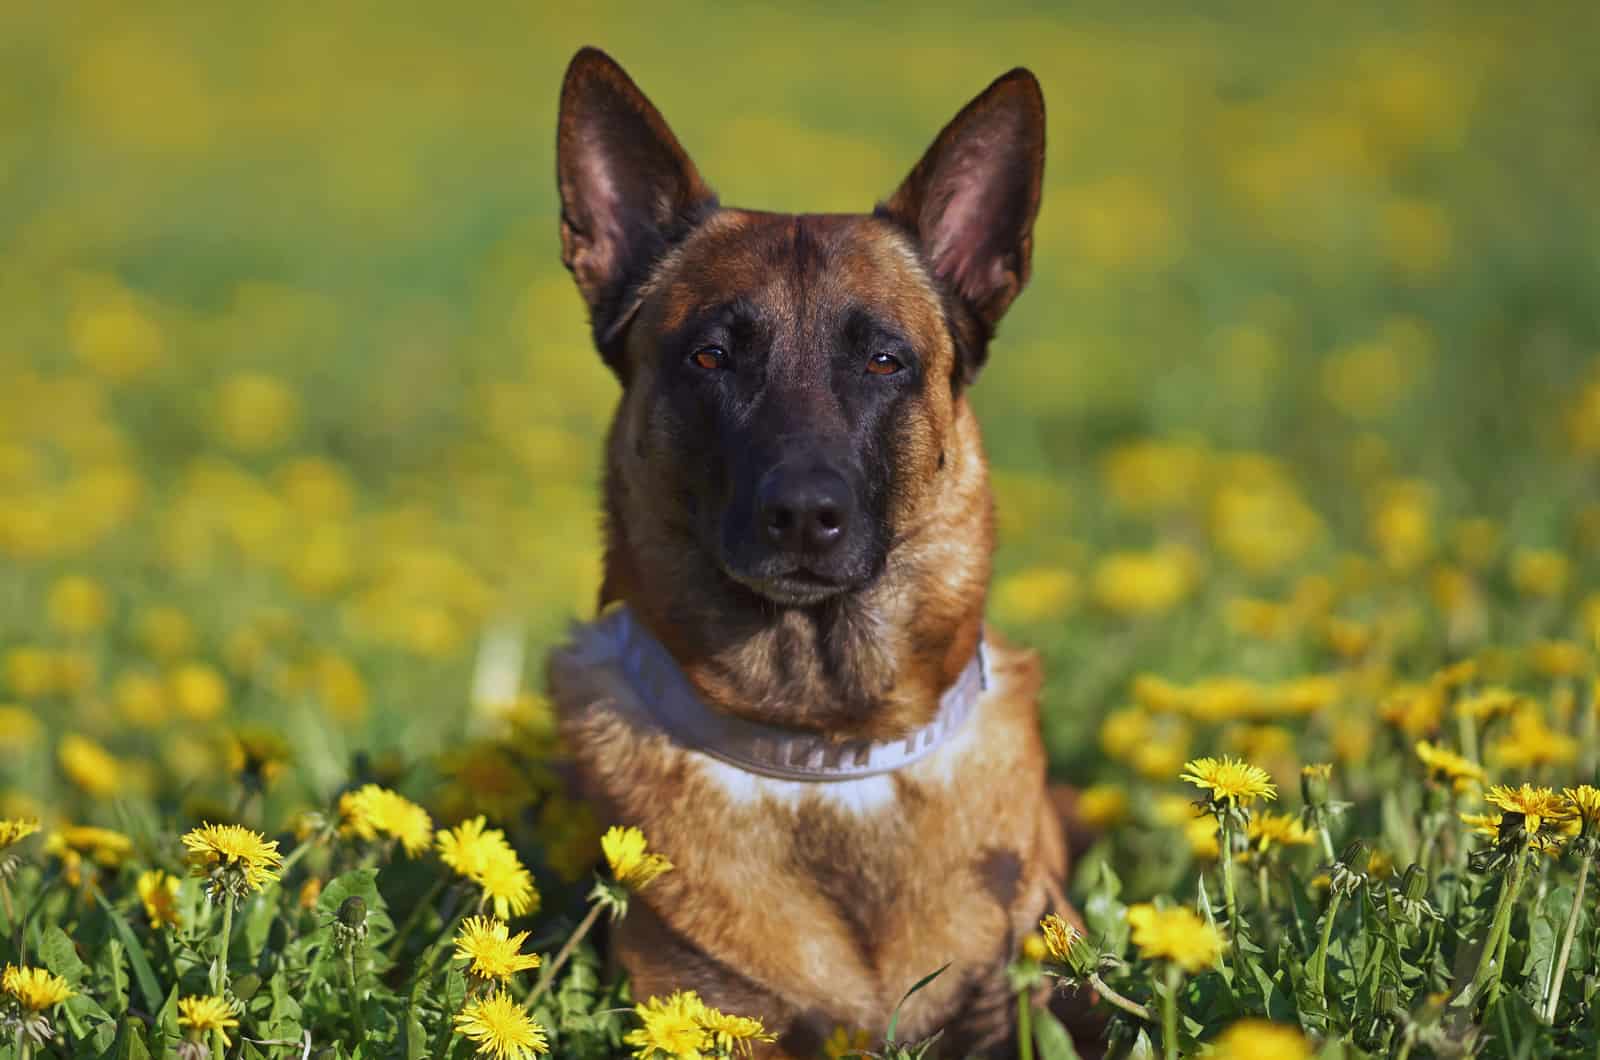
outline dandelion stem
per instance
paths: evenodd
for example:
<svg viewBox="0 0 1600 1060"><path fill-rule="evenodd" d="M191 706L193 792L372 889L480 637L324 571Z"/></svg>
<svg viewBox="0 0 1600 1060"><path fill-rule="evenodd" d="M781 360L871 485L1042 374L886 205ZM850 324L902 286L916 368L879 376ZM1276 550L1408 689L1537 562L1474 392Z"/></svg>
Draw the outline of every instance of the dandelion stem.
<svg viewBox="0 0 1600 1060"><path fill-rule="evenodd" d="M545 966L534 988L529 994L524 1003L524 1010L531 1010L540 997L545 993L553 981L556 974L596 922L603 907L601 902L594 902L588 913L549 964Z"/></svg>
<svg viewBox="0 0 1600 1060"><path fill-rule="evenodd" d="M1219 860L1223 883L1226 914L1230 939L1234 960L1234 973L1238 974L1240 962L1240 945L1243 932L1239 922L1232 870L1232 832L1225 813L1219 817L1221 855Z"/></svg>
<svg viewBox="0 0 1600 1060"><path fill-rule="evenodd" d="M1526 854L1518 853L1513 859L1511 874L1502 885L1489 930L1485 938L1480 957L1472 978L1451 1003L1458 1006L1470 1005L1480 997L1490 982L1495 960L1508 927L1515 898L1521 887Z"/></svg>
<svg viewBox="0 0 1600 1060"><path fill-rule="evenodd" d="M1320 1000L1324 994L1324 976L1327 953L1335 920L1344 897L1342 893L1336 891L1331 897L1324 919L1318 945L1312 957L1309 969L1309 977Z"/></svg>
<svg viewBox="0 0 1600 1060"><path fill-rule="evenodd" d="M1098 973L1090 972L1086 978L1089 983L1108 1003L1137 1018L1150 1023L1156 1023L1157 1016L1145 1005L1133 1001L1106 984Z"/></svg>
<svg viewBox="0 0 1600 1060"><path fill-rule="evenodd" d="M1581 863L1575 891L1564 932L1563 940L1546 998L1543 1016L1545 1024L1553 1024L1564 976L1570 956L1585 892L1586 882L1592 859L1584 857Z"/></svg>
<svg viewBox="0 0 1600 1060"><path fill-rule="evenodd" d="M1473 762L1479 761L1479 753L1477 733L1475 719L1470 711L1461 709L1458 702L1456 713L1458 720L1458 734L1462 749L1462 755Z"/></svg>
<svg viewBox="0 0 1600 1060"><path fill-rule="evenodd" d="M1265 927L1264 941L1269 950L1273 947L1274 924L1270 900L1269 874L1265 856L1261 854L1261 862L1258 867L1257 876L1257 883L1259 892L1261 912Z"/></svg>
<svg viewBox="0 0 1600 1060"><path fill-rule="evenodd" d="M1163 1006L1163 1031L1162 1035L1163 1053L1165 1060L1177 1060L1178 1056L1177 1027L1177 995L1182 983L1182 974L1180 968L1174 963L1169 962L1166 971L1166 988Z"/></svg>
<svg viewBox="0 0 1600 1060"><path fill-rule="evenodd" d="M1316 821L1319 835L1325 858L1330 862L1335 861L1335 853L1327 821L1328 815L1326 809L1318 808L1316 812Z"/></svg>
<svg viewBox="0 0 1600 1060"><path fill-rule="evenodd" d="M1018 1060L1034 1060L1034 1049L1031 1022L1032 1009L1030 991L1025 988L1018 991Z"/></svg>
<svg viewBox="0 0 1600 1060"><path fill-rule="evenodd" d="M218 998L224 997L228 979L228 961L232 927L234 899L231 895L226 895L222 901L223 913L222 933L218 945L218 952L211 979L212 994Z"/></svg>
<svg viewBox="0 0 1600 1060"><path fill-rule="evenodd" d="M356 945L350 945L345 955L344 970L350 1005L353 1014L357 1045L364 1043L367 1037L364 1008L358 991L356 971Z"/></svg>

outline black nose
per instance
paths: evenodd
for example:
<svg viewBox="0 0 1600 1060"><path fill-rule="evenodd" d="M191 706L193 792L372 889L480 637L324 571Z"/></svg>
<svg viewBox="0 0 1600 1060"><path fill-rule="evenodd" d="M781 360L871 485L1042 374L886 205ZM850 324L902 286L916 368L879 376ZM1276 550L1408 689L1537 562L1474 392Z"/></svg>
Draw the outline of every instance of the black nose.
<svg viewBox="0 0 1600 1060"><path fill-rule="evenodd" d="M798 471L781 469L769 475L759 494L757 516L758 532L781 551L796 553L821 554L833 549L843 538L851 515L852 495L847 483L838 473L825 469Z"/></svg>

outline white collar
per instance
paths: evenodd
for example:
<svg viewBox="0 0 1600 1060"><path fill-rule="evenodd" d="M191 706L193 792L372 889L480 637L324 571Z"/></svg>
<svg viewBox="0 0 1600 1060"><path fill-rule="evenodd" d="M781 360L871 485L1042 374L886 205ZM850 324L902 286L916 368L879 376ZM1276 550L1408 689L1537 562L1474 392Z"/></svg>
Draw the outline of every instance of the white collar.
<svg viewBox="0 0 1600 1060"><path fill-rule="evenodd" d="M934 720L903 737L885 741L840 741L821 735L751 721L716 711L701 699L667 649L638 622L626 605L608 611L587 629L572 647L565 663L609 668L619 676L654 721L683 745L751 773L784 780L818 782L850 780L892 772L923 758L942 746L968 719L991 682L987 653L981 639L973 658L941 697Z"/></svg>

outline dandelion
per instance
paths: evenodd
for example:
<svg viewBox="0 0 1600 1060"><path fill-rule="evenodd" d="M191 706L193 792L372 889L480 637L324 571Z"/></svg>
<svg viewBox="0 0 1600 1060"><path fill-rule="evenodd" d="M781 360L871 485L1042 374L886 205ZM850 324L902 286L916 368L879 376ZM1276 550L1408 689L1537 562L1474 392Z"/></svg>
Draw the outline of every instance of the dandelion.
<svg viewBox="0 0 1600 1060"><path fill-rule="evenodd" d="M1294 815L1269 813L1252 816L1247 831L1247 836L1256 852L1265 853L1275 846L1296 846L1311 845L1315 840L1315 834L1308 829Z"/></svg>
<svg viewBox="0 0 1600 1060"><path fill-rule="evenodd" d="M219 672L208 664L197 662L190 662L178 666L169 677L169 688L173 702L184 716L193 721L210 721L226 710L229 696L227 683Z"/></svg>
<svg viewBox="0 0 1600 1060"><path fill-rule="evenodd" d="M504 992L496 992L485 997L469 1000L461 1012L454 1017L454 1024L457 1031L475 1043L477 1054L499 1060L523 1060L548 1053L548 1044L544 1028Z"/></svg>
<svg viewBox="0 0 1600 1060"><path fill-rule="evenodd" d="M1487 783L1487 775L1481 766L1456 753L1427 741L1418 741L1414 746L1414 752L1427 771L1431 779L1437 782L1449 782L1458 793L1468 790L1472 785Z"/></svg>
<svg viewBox="0 0 1600 1060"><path fill-rule="evenodd" d="M190 996L178 999L178 1024L189 1031L193 1040L199 1040L215 1032L221 1035L224 1044L231 1044L226 1030L240 1026L233 1005L221 996Z"/></svg>
<svg viewBox="0 0 1600 1060"><path fill-rule="evenodd" d="M1159 909L1148 902L1129 907L1126 918L1132 929L1132 941L1144 958L1170 961L1191 975L1213 965L1220 957L1223 941L1218 931L1186 907Z"/></svg>
<svg viewBox="0 0 1600 1060"><path fill-rule="evenodd" d="M1564 788L1563 795L1567 802L1569 813L1580 820L1583 826L1590 829L1600 826L1600 790L1590 785L1582 785L1576 788Z"/></svg>
<svg viewBox="0 0 1600 1060"><path fill-rule="evenodd" d="M1573 737L1549 726L1538 707L1528 705L1512 714L1509 731L1490 748L1490 758L1509 769L1526 770L1551 765L1565 765L1577 760L1578 744Z"/></svg>
<svg viewBox="0 0 1600 1060"><path fill-rule="evenodd" d="M58 763L64 775L75 785L94 798L109 799L121 793L126 779L122 762L95 741L75 733L69 733L61 739L57 752Z"/></svg>
<svg viewBox="0 0 1600 1060"><path fill-rule="evenodd" d="M110 609L109 600L103 588L92 579L77 574L60 578L51 588L46 605L48 617L52 625L61 632L78 636L86 635L100 629L106 622Z"/></svg>
<svg viewBox="0 0 1600 1060"><path fill-rule="evenodd" d="M492 902L497 916L503 919L527 914L538 908L539 896L530 873L525 869L500 830L486 828L486 819L480 816L437 834L436 844L441 860L460 875L479 885L486 901Z"/></svg>
<svg viewBox="0 0 1600 1060"><path fill-rule="evenodd" d="M603 852L617 882L628 889L636 891L642 890L658 877L674 867L665 856L647 851L647 839L637 827L624 828L613 826L602 837L601 844Z"/></svg>
<svg viewBox="0 0 1600 1060"><path fill-rule="evenodd" d="M30 1044L45 1044L55 1036L48 1015L49 1011L74 996L75 991L67 981L45 969L7 964L0 973L0 992L11 997L19 1010L13 1021L22 1051L19 1055L26 1056Z"/></svg>
<svg viewBox="0 0 1600 1060"><path fill-rule="evenodd" d="M375 784L368 784L354 791L344 793L340 799L341 831L371 842L381 833L398 840L409 857L418 857L428 849L433 837L432 819L422 807L392 791Z"/></svg>
<svg viewBox="0 0 1600 1060"><path fill-rule="evenodd" d="M225 893L235 898L260 889L277 878L277 870L283 860L276 841L269 841L262 835L238 825L206 824L187 833L181 839L188 852L192 875L207 879L214 899Z"/></svg>
<svg viewBox="0 0 1600 1060"><path fill-rule="evenodd" d="M141 873L136 882L136 889L152 930L158 931L167 926L177 928L180 922L177 904L180 882L177 878L159 870L151 870Z"/></svg>
<svg viewBox="0 0 1600 1060"><path fill-rule="evenodd" d="M1071 948L1080 936L1076 929L1057 914L1049 914L1040 921L1040 928L1048 957L1061 963L1068 963Z"/></svg>
<svg viewBox="0 0 1600 1060"><path fill-rule="evenodd" d="M708 1047L708 1034L702 1023L705 1006L696 993L679 991L664 999L653 997L633 1009L644 1025L624 1036L624 1042L634 1048L634 1057L638 1060L650 1060L697 1056Z"/></svg>
<svg viewBox="0 0 1600 1060"><path fill-rule="evenodd" d="M1211 1060L1310 1060L1313 1054L1310 1044L1298 1029L1290 1025L1255 1019L1248 1019L1234 1023L1217 1038L1207 1056Z"/></svg>
<svg viewBox="0 0 1600 1060"><path fill-rule="evenodd" d="M537 968L542 960L537 954L522 954L521 949L529 934L525 931L512 936L505 922L485 917L469 917L462 924L455 940L456 959L468 962L468 972L479 979L507 981L519 972Z"/></svg>
<svg viewBox="0 0 1600 1060"><path fill-rule="evenodd" d="M1071 811L1081 824L1090 829L1105 829L1116 825L1126 818L1128 809L1127 793L1120 787L1110 784L1098 784L1081 789Z"/></svg>
<svg viewBox="0 0 1600 1060"><path fill-rule="evenodd" d="M755 1043L776 1041L776 1036L765 1031L763 1024L757 1019L725 1013L706 1005L701 1013L701 1023L713 1047L730 1056L749 1056Z"/></svg>
<svg viewBox="0 0 1600 1060"><path fill-rule="evenodd" d="M228 742L229 769L249 786L263 788L269 785L283 773L290 757L290 750L285 740L274 731L255 725L234 730Z"/></svg>
<svg viewBox="0 0 1600 1060"><path fill-rule="evenodd" d="M1495 784L1484 795L1486 801L1506 812L1520 815L1529 843L1542 848L1553 842L1558 842L1565 833L1564 824L1572 819L1572 810L1567 801L1550 788L1535 787L1526 783L1517 788Z"/></svg>
<svg viewBox="0 0 1600 1060"><path fill-rule="evenodd" d="M827 1060L841 1060L854 1054L867 1051L871 1047L872 1038L869 1032L859 1029L852 1029L841 1025L836 1025L822 1045L822 1051Z"/></svg>
<svg viewBox="0 0 1600 1060"><path fill-rule="evenodd" d="M39 831L40 826L38 820L28 819L0 819L0 853L23 839Z"/></svg>
<svg viewBox="0 0 1600 1060"><path fill-rule="evenodd" d="M1179 778L1210 792L1209 800L1214 804L1247 806L1258 798L1276 799L1276 789L1265 770L1236 759L1203 757L1186 763L1184 772Z"/></svg>

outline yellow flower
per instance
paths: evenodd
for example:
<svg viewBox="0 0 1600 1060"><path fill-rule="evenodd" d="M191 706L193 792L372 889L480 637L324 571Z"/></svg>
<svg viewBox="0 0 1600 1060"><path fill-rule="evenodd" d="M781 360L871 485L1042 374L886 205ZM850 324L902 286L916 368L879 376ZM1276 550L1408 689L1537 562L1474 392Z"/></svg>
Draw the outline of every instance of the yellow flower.
<svg viewBox="0 0 1600 1060"><path fill-rule="evenodd" d="M1566 765L1576 760L1578 749L1577 741L1567 734L1550 727L1538 707L1530 704L1512 714L1508 731L1490 747L1490 759L1509 769L1531 769L1547 765Z"/></svg>
<svg viewBox="0 0 1600 1060"><path fill-rule="evenodd" d="M1184 826L1184 834L1192 856L1199 859L1215 859L1220 857L1221 849L1217 821L1209 814L1202 814L1186 822Z"/></svg>
<svg viewBox="0 0 1600 1060"><path fill-rule="evenodd" d="M283 773L290 756L290 750L286 741L273 730L260 726L246 726L234 730L229 737L227 748L230 770L248 783L265 787Z"/></svg>
<svg viewBox="0 0 1600 1060"><path fill-rule="evenodd" d="M0 852L39 830L39 821L30 819L14 820L8 819L0 819Z"/></svg>
<svg viewBox="0 0 1600 1060"><path fill-rule="evenodd" d="M1046 959L1049 955L1046 939L1038 933L1031 933L1023 939L1021 950L1022 957L1026 960L1038 963Z"/></svg>
<svg viewBox="0 0 1600 1060"><path fill-rule="evenodd" d="M858 1029L854 1030L836 1025L823 1044L823 1052L827 1060L842 1060L846 1057L869 1050L873 1040L869 1032Z"/></svg>
<svg viewBox="0 0 1600 1060"><path fill-rule="evenodd" d="M46 841L46 852L55 856L63 857L69 853L90 855L96 863L107 868L115 868L121 865L133 849L132 840L118 832L93 826L68 826L53 832Z"/></svg>
<svg viewBox="0 0 1600 1060"><path fill-rule="evenodd" d="M156 606L143 611L134 620L139 642L152 657L163 662L174 662L192 650L196 639L194 628L188 617L179 609L168 606Z"/></svg>
<svg viewBox="0 0 1600 1060"><path fill-rule="evenodd" d="M213 1031L221 1032L225 1043L232 1044L226 1031L239 1025L232 1003L221 997L211 996L191 996L178 999L178 1025L191 1031L196 1038L204 1037Z"/></svg>
<svg viewBox="0 0 1600 1060"><path fill-rule="evenodd" d="M137 892L146 912L152 930L159 931L163 926L179 927L180 919L176 904L180 885L179 879L159 870L149 870L140 875L136 883Z"/></svg>
<svg viewBox="0 0 1600 1060"><path fill-rule="evenodd" d="M1465 812L1457 814L1461 821L1475 834L1487 837L1491 839L1498 839L1499 829L1503 814L1470 814Z"/></svg>
<svg viewBox="0 0 1600 1060"><path fill-rule="evenodd" d="M1559 837L1561 823L1571 819L1573 811L1570 805L1552 789L1524 784L1516 789L1505 785L1493 785L1484 795L1485 800L1504 811L1521 814L1531 842L1540 843Z"/></svg>
<svg viewBox="0 0 1600 1060"><path fill-rule="evenodd" d="M775 1041L775 1035L766 1032L761 1022L753 1018L727 1014L709 1006L704 1006L701 1015L701 1023L712 1045L727 1056L750 1056L754 1043Z"/></svg>
<svg viewBox="0 0 1600 1060"><path fill-rule="evenodd" d="M0 989L11 996L28 1012L43 1012L56 1006L71 998L75 992L66 980L42 968L7 964L0 976Z"/></svg>
<svg viewBox="0 0 1600 1060"><path fill-rule="evenodd" d="M616 880L625 887L637 891L643 889L660 875L672 869L672 863L662 855L647 852L646 836L637 828L612 826L601 839L602 850Z"/></svg>
<svg viewBox="0 0 1600 1060"><path fill-rule="evenodd" d="M501 919L527 914L537 909L540 897L529 874L499 829L486 829L486 819L480 816L437 834L436 844L441 860L460 875L478 884L493 902L496 913Z"/></svg>
<svg viewBox="0 0 1600 1060"><path fill-rule="evenodd" d="M1568 582L1569 562L1565 556L1553 550L1543 549L1534 550L1522 549L1513 554L1511 564L1511 575L1513 583L1519 592L1527 596L1548 598L1562 595Z"/></svg>
<svg viewBox="0 0 1600 1060"><path fill-rule="evenodd" d="M1600 790L1590 785L1582 785L1576 788L1568 788L1563 791L1563 795L1567 801L1572 814L1580 819L1585 826L1592 828L1600 824Z"/></svg>
<svg viewBox="0 0 1600 1060"><path fill-rule="evenodd" d="M468 971L471 975L484 980L508 980L519 972L539 967L542 959L536 954L522 954L521 949L529 934L525 931L512 936L504 922L486 917L469 917L462 924L455 940L456 958L469 963Z"/></svg>
<svg viewBox="0 0 1600 1060"><path fill-rule="evenodd" d="M409 857L418 857L427 850L433 839L432 820L423 808L398 794L375 784L368 784L357 790L344 793L340 799L341 831L368 841L375 840L380 833L398 839Z"/></svg>
<svg viewBox="0 0 1600 1060"><path fill-rule="evenodd" d="M1397 686L1384 697L1379 707L1379 715L1382 720L1398 729L1407 736L1415 738L1435 732L1441 724L1446 701L1443 689L1436 682L1425 685L1406 684Z"/></svg>
<svg viewBox="0 0 1600 1060"><path fill-rule="evenodd" d="M1068 610L1077 594L1079 582L1070 570L1052 567L1033 567L998 580L991 595L993 612L1001 621L1022 623L1041 622L1058 618Z"/></svg>
<svg viewBox="0 0 1600 1060"><path fill-rule="evenodd" d="M522 1006L501 990L486 997L469 1000L461 1012L453 1018L456 1030L475 1043L477 1054L500 1060L525 1060L549 1052L545 1029L523 1010Z"/></svg>
<svg viewBox="0 0 1600 1060"><path fill-rule="evenodd" d="M1126 818L1128 806L1127 794L1121 787L1111 784L1099 784L1080 789L1072 811L1080 823L1092 829L1107 829Z"/></svg>
<svg viewBox="0 0 1600 1060"><path fill-rule="evenodd" d="M1418 741L1414 746L1415 753L1433 779L1451 782L1457 792L1464 791L1475 783L1487 783L1487 776L1482 767L1454 752L1426 741Z"/></svg>
<svg viewBox="0 0 1600 1060"><path fill-rule="evenodd" d="M205 824L186 833L181 840L188 851L192 874L201 878L216 878L214 869L235 873L239 891L254 891L277 879L277 869L282 863L277 841L268 841L264 836L238 825Z"/></svg>
<svg viewBox="0 0 1600 1060"><path fill-rule="evenodd" d="M1169 546L1145 552L1113 552L1102 558L1093 570L1093 589L1096 602L1108 611L1129 617L1142 617L1162 614L1169 611L1190 594L1199 579L1199 562L1193 552L1182 546Z"/></svg>
<svg viewBox="0 0 1600 1060"><path fill-rule="evenodd" d="M1219 932L1186 907L1159 909L1148 903L1140 903L1129 908L1126 915L1132 930L1132 941L1144 958L1170 960L1191 974L1214 964L1220 955L1223 943Z"/></svg>
<svg viewBox="0 0 1600 1060"><path fill-rule="evenodd" d="M58 763L66 777L87 794L95 798L109 799L122 792L124 780L122 763L97 742L75 733L69 733L62 738L57 750Z"/></svg>
<svg viewBox="0 0 1600 1060"><path fill-rule="evenodd" d="M675 992L666 999L653 997L635 1007L635 1012L643 1023L642 1027L628 1033L623 1040L634 1048L634 1056L640 1060L677 1058L681 1060L701 1060L702 1052L710 1047L706 1030L701 1022L705 1007L695 992Z"/></svg>
<svg viewBox="0 0 1600 1060"><path fill-rule="evenodd" d="M81 576L73 575L61 578L51 587L46 606L50 623L59 631L73 635L85 635L100 629L109 617L110 604L105 590L94 580Z"/></svg>
<svg viewBox="0 0 1600 1060"><path fill-rule="evenodd" d="M1303 826L1299 819L1293 815L1265 812L1254 816L1250 819L1247 835L1255 850L1264 853L1274 846L1298 846L1312 844L1315 835Z"/></svg>
<svg viewBox="0 0 1600 1060"><path fill-rule="evenodd" d="M1531 667L1543 676L1554 678L1568 678L1582 675L1589 667L1589 655L1580 645L1568 640L1546 640L1533 643L1526 651Z"/></svg>
<svg viewBox="0 0 1600 1060"><path fill-rule="evenodd" d="M1292 1026L1259 1019L1248 1019L1233 1023L1213 1044L1206 1056L1211 1060L1310 1060L1313 1054L1310 1045L1300 1031Z"/></svg>
<svg viewBox="0 0 1600 1060"><path fill-rule="evenodd" d="M300 414L300 397L288 386L274 377L258 374L242 374L228 378L218 392L215 423L224 441L237 452L258 453L277 448L292 434L298 425Z"/></svg>
<svg viewBox="0 0 1600 1060"><path fill-rule="evenodd" d="M31 711L19 706L0 705L0 745L22 750L27 750L39 741L43 732L43 727Z"/></svg>
<svg viewBox="0 0 1600 1060"><path fill-rule="evenodd" d="M1052 913L1043 918L1039 925L1042 934L1046 952L1051 959L1061 963L1069 963L1069 956L1072 946L1080 937L1078 931L1060 916Z"/></svg>
<svg viewBox="0 0 1600 1060"><path fill-rule="evenodd" d="M191 720L208 721L217 717L227 706L229 695L227 684L219 672L207 663L190 662L177 667L170 676L169 683L172 698L179 711Z"/></svg>
<svg viewBox="0 0 1600 1060"><path fill-rule="evenodd" d="M1258 798L1276 799L1276 789L1267 773L1260 768L1235 759L1203 757L1187 763L1180 778L1198 787L1209 789L1211 802L1248 805Z"/></svg>

